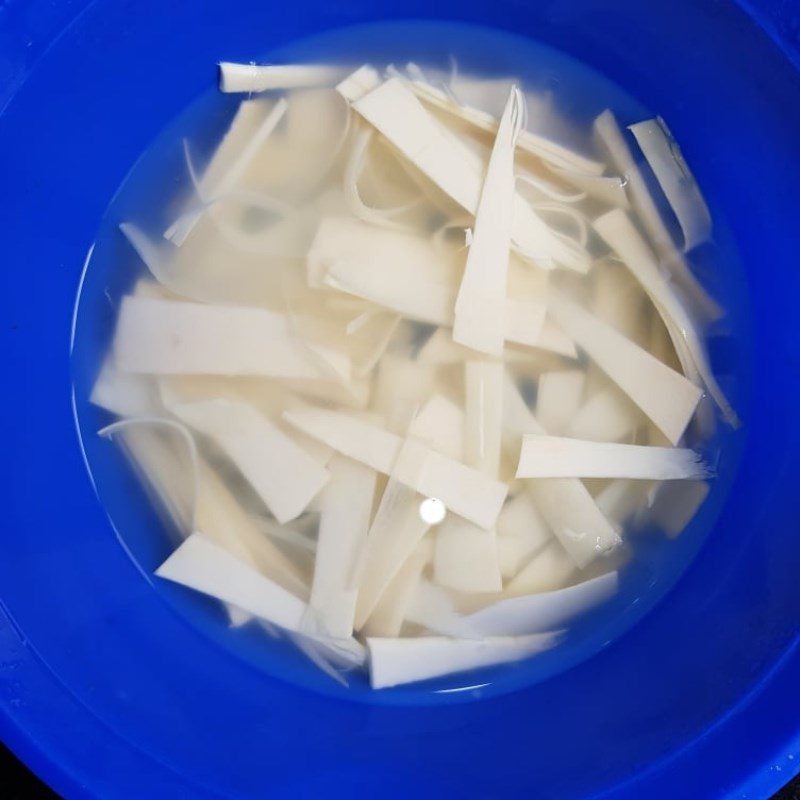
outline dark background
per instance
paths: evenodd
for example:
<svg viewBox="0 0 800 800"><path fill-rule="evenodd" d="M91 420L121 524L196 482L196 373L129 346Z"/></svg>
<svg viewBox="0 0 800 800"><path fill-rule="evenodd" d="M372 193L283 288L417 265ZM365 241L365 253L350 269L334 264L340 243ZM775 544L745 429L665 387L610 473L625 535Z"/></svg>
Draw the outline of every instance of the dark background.
<svg viewBox="0 0 800 800"><path fill-rule="evenodd" d="M2 800L58 800L58 796L39 781L6 749L0 745L0 788ZM775 795L771 800L800 800L800 775L781 792Z"/></svg>

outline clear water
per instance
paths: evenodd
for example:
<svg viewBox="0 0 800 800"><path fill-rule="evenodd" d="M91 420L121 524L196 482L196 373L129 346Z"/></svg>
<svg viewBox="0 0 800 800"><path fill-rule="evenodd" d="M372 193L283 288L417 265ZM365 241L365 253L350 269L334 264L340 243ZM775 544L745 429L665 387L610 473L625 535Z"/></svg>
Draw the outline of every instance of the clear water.
<svg viewBox="0 0 800 800"><path fill-rule="evenodd" d="M718 474L700 511L677 540L669 540L655 530L636 533L633 556L622 572L621 590L614 600L581 620L558 648L528 661L374 693L363 676L353 676L347 690L320 673L286 641L271 640L256 624L231 630L219 603L151 577L174 545L118 449L96 437L96 431L113 418L88 403L88 396L112 333L120 298L142 274L141 264L118 230L119 222L135 220L149 230L163 230L180 210L188 185L181 141L191 139L198 162L203 163L223 134L241 97L221 94L212 86L189 107L178 114L136 163L108 207L86 268L78 301L73 356L76 415L93 481L119 538L144 577L172 608L200 631L268 675L327 693L382 703L436 703L474 699L540 681L575 664L610 644L665 596L689 564L713 526L737 465L742 435L720 424L708 450L715 454ZM269 53L252 53L255 61L377 63L412 61L446 69L454 58L463 72L521 79L526 90L552 98L553 108L577 129L588 130L595 115L610 107L623 125L652 116L652 111L589 67L535 42L481 28L439 23L384 23L327 33ZM690 260L704 283L729 313L708 332L711 358L724 389L743 418L747 419L742 390L749 367L744 362L747 311L743 277L724 222L716 211L713 197L707 197L715 222L715 244L702 247Z"/></svg>

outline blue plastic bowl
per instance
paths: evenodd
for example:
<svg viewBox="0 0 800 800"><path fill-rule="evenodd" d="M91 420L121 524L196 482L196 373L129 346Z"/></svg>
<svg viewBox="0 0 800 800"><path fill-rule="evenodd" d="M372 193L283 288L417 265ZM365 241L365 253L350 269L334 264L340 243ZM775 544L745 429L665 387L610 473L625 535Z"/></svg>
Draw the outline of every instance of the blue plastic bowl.
<svg viewBox="0 0 800 800"><path fill-rule="evenodd" d="M718 1L564 0L553 2L418 0L339 3L194 2L29 0L0 7L0 185L2 192L0 364L7 370L1 399L6 445L0 585L0 736L45 780L66 797L393 797L677 798L768 797L800 768L800 492L800 336L798 246L800 103L798 55L785 36L797 36L800 8L795 2L762 2L758 11ZM188 623L148 583L117 543L86 475L74 429L70 396L69 336L74 297L83 262L108 202L134 162L167 122L213 81L215 60L244 59L329 28L403 18L448 19L534 37L594 65L668 118L698 175L730 225L748 277L753 333L746 444L742 465L714 532L672 592L640 623L589 660L549 680L481 701L433 705L356 703L271 678Z"/></svg>

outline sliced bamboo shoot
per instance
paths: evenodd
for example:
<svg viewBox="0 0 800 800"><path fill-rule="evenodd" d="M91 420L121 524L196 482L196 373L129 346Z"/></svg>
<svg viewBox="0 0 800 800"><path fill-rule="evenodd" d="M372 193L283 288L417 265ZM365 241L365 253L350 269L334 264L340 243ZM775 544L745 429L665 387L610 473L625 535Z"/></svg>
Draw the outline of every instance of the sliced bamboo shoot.
<svg viewBox="0 0 800 800"><path fill-rule="evenodd" d="M211 438L229 457L250 483L279 522L286 522L298 516L329 479L329 472L299 446L248 404L228 400L219 399L188 403L170 404L170 410L186 424Z"/></svg>
<svg viewBox="0 0 800 800"><path fill-rule="evenodd" d="M369 657L371 686L376 689L429 679L497 664L516 661L550 649L558 642L558 635L549 633L517 637L494 637L481 640L453 639L442 637L398 638L367 638Z"/></svg>
<svg viewBox="0 0 800 800"><path fill-rule="evenodd" d="M438 122L399 80L391 79L353 103L353 108L388 139L396 148L453 200L473 215L477 212L486 165L482 158ZM517 193L514 204L512 239L516 248L528 258L548 267L553 261L580 272L586 272L589 266L588 257L556 237L525 201Z"/></svg>
<svg viewBox="0 0 800 800"><path fill-rule="evenodd" d="M594 125L595 134L607 152L616 171L626 179L631 205L641 220L662 262L667 266L701 312L710 319L718 319L723 313L721 307L705 290L694 275L683 256L676 250L670 234L652 197L644 177L638 166L619 126L612 112L608 109L596 119Z"/></svg>
<svg viewBox="0 0 800 800"><path fill-rule="evenodd" d="M698 453L689 449L646 446L592 441L530 434L524 436L516 478L627 478L645 480L667 480L704 478L709 476L709 468Z"/></svg>
<svg viewBox="0 0 800 800"><path fill-rule="evenodd" d="M580 405L584 389L585 373L582 369L543 373L538 380L536 406L536 417L539 422L550 435L557 435L564 432L575 415Z"/></svg>
<svg viewBox="0 0 800 800"><path fill-rule="evenodd" d="M710 238L712 225L710 213L697 184L674 138L662 118L658 117L628 126L657 179L677 219L683 234L684 244L683 248L686 253Z"/></svg>
<svg viewBox="0 0 800 800"><path fill-rule="evenodd" d="M702 341L690 316L661 273L655 256L628 216L623 211L615 210L595 220L594 227L607 243L620 257L641 284L657 308L666 326L686 374L690 378L696 372L721 410L727 421L734 427L738 425L738 419L712 373Z"/></svg>
<svg viewBox="0 0 800 800"><path fill-rule="evenodd" d="M343 72L340 68L324 65L303 65L299 64L283 65L262 65L220 62L220 90L225 93L244 92L255 93L273 90L281 90L333 85Z"/></svg>
<svg viewBox="0 0 800 800"><path fill-rule="evenodd" d="M499 474L502 438L504 370L503 364L499 362L481 361L470 361L465 364L465 429L464 441L465 463L490 477L496 478Z"/></svg>
<svg viewBox="0 0 800 800"><path fill-rule="evenodd" d="M496 535L494 530L490 531L484 530L458 517L450 516L436 530L434 558L434 581L438 584L455 590L474 593L491 592L498 592L502 590L502 578L499 567Z"/></svg>
<svg viewBox="0 0 800 800"><path fill-rule="evenodd" d="M694 413L702 393L696 386L607 325L564 297L553 295L549 309L559 325L665 434L674 445L678 442Z"/></svg>
<svg viewBox="0 0 800 800"><path fill-rule="evenodd" d="M454 341L489 355L502 355L504 342L504 310L506 302L507 277L515 199L514 152L525 114L524 98L516 86L511 92L499 126L475 213L475 222L464 271L456 300L453 333Z"/></svg>
<svg viewBox="0 0 800 800"><path fill-rule="evenodd" d="M293 335L287 317L266 310L239 306L210 305L130 297L124 298L120 311L114 342L114 357L121 372L161 374L211 374L235 376L247 375L310 379L326 378L317 360Z"/></svg>
<svg viewBox="0 0 800 800"><path fill-rule="evenodd" d="M616 572L611 572L585 582L552 592L528 595L502 600L466 617L465 622L472 631L484 636L517 636L557 629L571 622L575 617L604 603L616 594L618 587L618 576Z"/></svg>
<svg viewBox="0 0 800 800"><path fill-rule="evenodd" d="M312 587L308 611L304 625L313 632L335 638L346 638L352 635L358 586L356 571L363 550L366 546L372 510L377 475L375 471L357 462L337 455L330 465L331 479L323 490L320 499L320 521Z"/></svg>

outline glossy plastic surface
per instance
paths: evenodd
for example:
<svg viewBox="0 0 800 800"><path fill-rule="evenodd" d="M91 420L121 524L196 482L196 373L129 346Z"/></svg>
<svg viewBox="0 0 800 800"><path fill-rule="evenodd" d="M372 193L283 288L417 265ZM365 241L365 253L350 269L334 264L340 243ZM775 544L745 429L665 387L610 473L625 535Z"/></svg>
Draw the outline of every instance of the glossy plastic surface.
<svg viewBox="0 0 800 800"><path fill-rule="evenodd" d="M3 403L5 515L0 563L0 735L58 791L70 797L343 797L372 792L382 797L534 796L538 798L765 797L789 778L800 755L800 653L796 647L800 615L797 478L800 473L800 338L797 217L800 176L800 80L789 60L735 4L572 0L549 3L362 2L276 5L251 1L172 3L99 1L89 5L14 3L2 8L0 152L3 288L0 294L0 362L6 369ZM214 60L246 58L323 29L381 19L426 16L478 23L538 38L590 63L667 117L701 183L722 207L747 270L754 330L747 441L742 467L713 535L671 594L635 628L584 664L543 683L492 699L429 707L354 703L272 680L192 627L156 594L120 548L86 477L72 422L68 349L73 298L83 262L105 207L132 164L165 124L214 79Z"/></svg>

